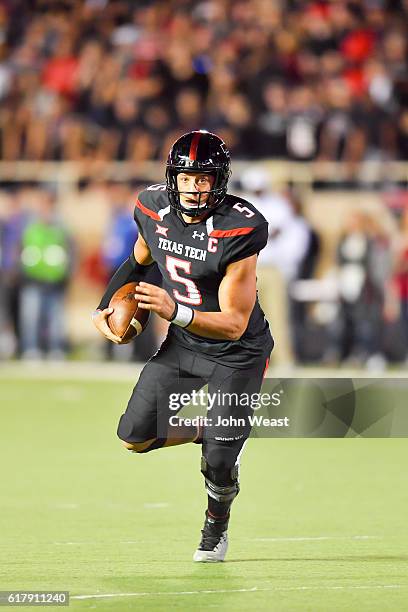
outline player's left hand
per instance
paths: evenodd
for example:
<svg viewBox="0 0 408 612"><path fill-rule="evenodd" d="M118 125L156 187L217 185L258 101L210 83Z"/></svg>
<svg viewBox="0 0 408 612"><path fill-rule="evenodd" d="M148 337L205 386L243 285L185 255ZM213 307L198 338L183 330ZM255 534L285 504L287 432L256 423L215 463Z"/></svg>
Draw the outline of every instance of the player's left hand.
<svg viewBox="0 0 408 612"><path fill-rule="evenodd" d="M166 290L151 284L143 282L140 282L136 288L135 297L139 302L138 307L156 312L161 317L169 321L175 311L175 301L170 296Z"/></svg>

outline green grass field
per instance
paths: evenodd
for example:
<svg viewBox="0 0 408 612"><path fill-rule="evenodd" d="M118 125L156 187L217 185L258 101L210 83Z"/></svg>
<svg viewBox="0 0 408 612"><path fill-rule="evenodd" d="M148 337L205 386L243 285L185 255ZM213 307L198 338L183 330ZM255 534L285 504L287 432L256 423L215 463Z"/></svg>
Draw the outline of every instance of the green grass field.
<svg viewBox="0 0 408 612"><path fill-rule="evenodd" d="M0 589L70 590L72 608L108 611L190 609L305 611L392 611L408 609L408 510L407 439L251 440L245 449L241 472L242 491L233 508L228 559L224 564L193 564L191 558L199 539L206 499L199 467L200 448L193 444L138 456L122 449L116 437L116 425L133 385L129 382L96 382L16 379L0 381L1 413L1 440Z"/></svg>

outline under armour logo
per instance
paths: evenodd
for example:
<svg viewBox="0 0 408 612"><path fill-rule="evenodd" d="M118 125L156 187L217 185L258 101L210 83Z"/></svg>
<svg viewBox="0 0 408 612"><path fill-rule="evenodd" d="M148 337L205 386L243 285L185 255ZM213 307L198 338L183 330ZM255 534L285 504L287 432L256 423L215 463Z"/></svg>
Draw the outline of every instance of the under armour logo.
<svg viewBox="0 0 408 612"><path fill-rule="evenodd" d="M192 238L199 238L200 240L204 240L205 234L204 232L200 233L195 230L192 235Z"/></svg>
<svg viewBox="0 0 408 612"><path fill-rule="evenodd" d="M156 225L156 231L155 233L162 235L166 237L167 237L167 233L169 229L168 227L161 226L157 224Z"/></svg>

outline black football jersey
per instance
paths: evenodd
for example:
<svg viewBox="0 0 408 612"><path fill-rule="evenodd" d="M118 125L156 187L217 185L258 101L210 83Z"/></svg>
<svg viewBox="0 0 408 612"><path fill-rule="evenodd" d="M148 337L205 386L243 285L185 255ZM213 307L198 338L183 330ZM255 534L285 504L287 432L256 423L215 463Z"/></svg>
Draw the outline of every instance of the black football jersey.
<svg viewBox="0 0 408 612"><path fill-rule="evenodd" d="M252 204L236 196L227 195L223 203L206 219L198 223L186 223L170 205L164 184L150 186L139 194L135 208L134 217L140 232L147 244L163 278L163 286L174 300L195 310L210 312L220 311L218 292L221 281L229 264L257 253L266 245L268 234L268 225L266 220ZM170 325L169 336L184 347L202 353L210 359L237 367L247 368L253 359L261 357L268 345L273 346L268 324L257 299L246 330L242 337L236 341L217 340L205 338L173 324Z"/></svg>

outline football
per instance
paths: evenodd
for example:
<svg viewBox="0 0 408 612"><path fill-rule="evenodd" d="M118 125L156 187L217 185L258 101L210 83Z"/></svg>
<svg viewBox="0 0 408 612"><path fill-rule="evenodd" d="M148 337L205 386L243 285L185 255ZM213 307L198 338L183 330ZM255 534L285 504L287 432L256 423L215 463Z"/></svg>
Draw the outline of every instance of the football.
<svg viewBox="0 0 408 612"><path fill-rule="evenodd" d="M114 308L113 313L108 316L108 324L113 333L121 337L124 341L129 342L135 337L141 334L146 327L148 322L150 311L138 308L138 302L135 298L135 290L138 283L130 282L118 289L112 297L109 304L109 308Z"/></svg>

